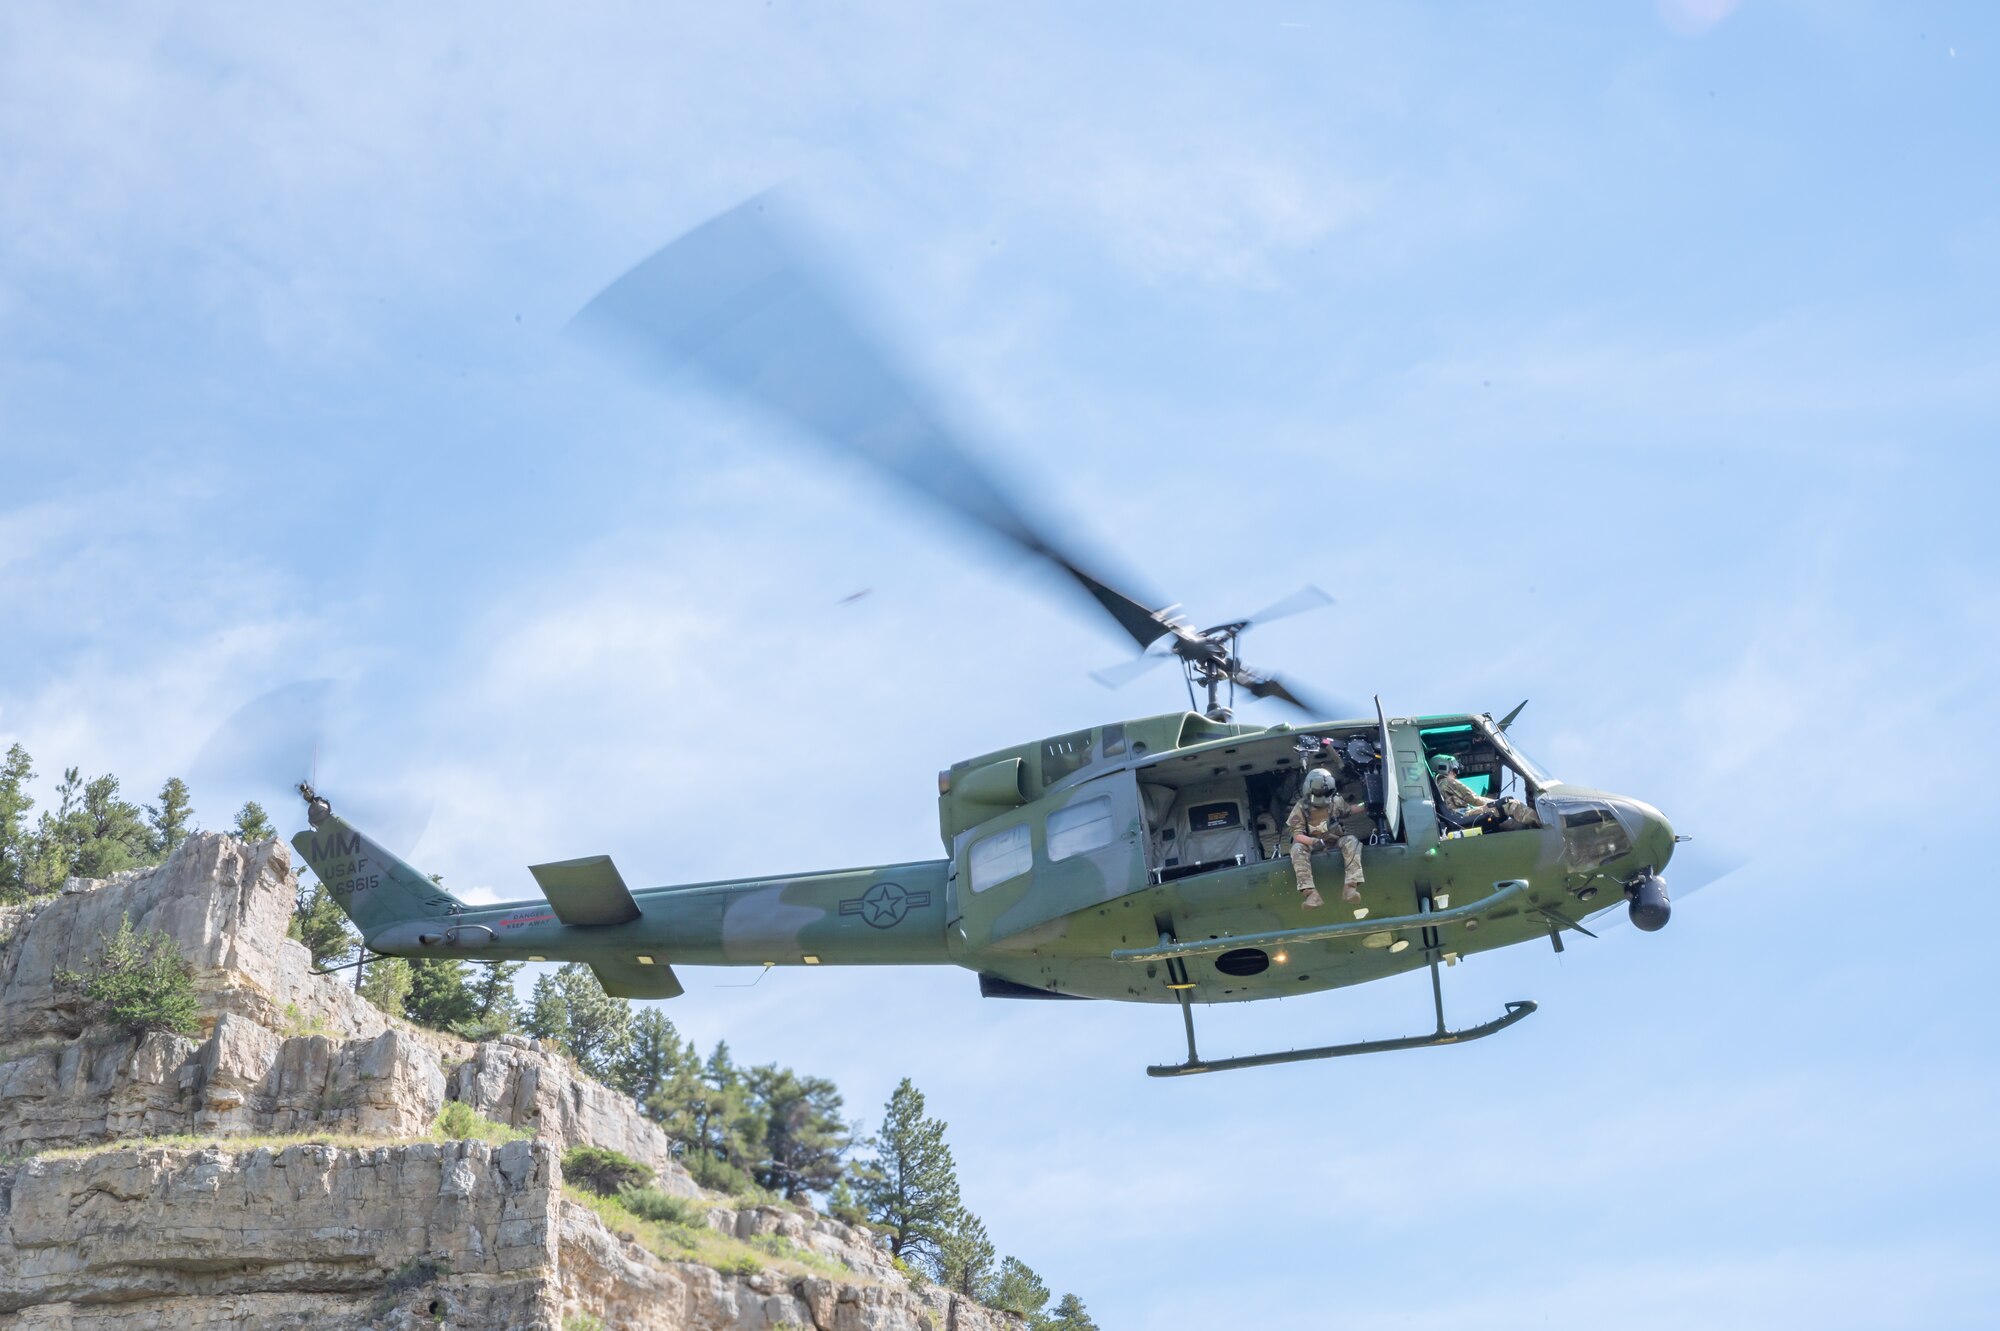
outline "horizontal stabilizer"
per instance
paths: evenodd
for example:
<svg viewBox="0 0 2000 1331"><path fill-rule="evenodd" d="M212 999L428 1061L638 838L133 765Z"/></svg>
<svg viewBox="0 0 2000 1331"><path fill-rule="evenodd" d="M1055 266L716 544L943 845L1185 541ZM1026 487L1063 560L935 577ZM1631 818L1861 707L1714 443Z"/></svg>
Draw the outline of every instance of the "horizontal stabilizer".
<svg viewBox="0 0 2000 1331"><path fill-rule="evenodd" d="M662 963L647 964L636 961L613 961L600 960L589 963L605 992L612 997L635 999L665 999L680 996L685 990L669 965Z"/></svg>
<svg viewBox="0 0 2000 1331"><path fill-rule="evenodd" d="M561 923L572 926L597 926L623 924L639 918L641 911L608 855L599 855L529 867Z"/></svg>

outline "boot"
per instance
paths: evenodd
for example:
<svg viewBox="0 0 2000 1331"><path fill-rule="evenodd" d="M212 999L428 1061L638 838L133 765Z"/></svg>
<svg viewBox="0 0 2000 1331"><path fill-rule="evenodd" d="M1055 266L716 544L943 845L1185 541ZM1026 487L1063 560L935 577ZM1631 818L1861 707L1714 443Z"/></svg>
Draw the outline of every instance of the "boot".
<svg viewBox="0 0 2000 1331"><path fill-rule="evenodd" d="M1311 909L1318 908L1323 904L1323 900L1315 887L1308 887L1302 890L1302 904L1305 909Z"/></svg>
<svg viewBox="0 0 2000 1331"><path fill-rule="evenodd" d="M1358 883L1349 882L1343 884L1342 897L1344 902L1351 904L1360 902L1361 896ZM1367 918L1369 912L1367 907L1356 905L1353 914L1355 919L1359 920Z"/></svg>

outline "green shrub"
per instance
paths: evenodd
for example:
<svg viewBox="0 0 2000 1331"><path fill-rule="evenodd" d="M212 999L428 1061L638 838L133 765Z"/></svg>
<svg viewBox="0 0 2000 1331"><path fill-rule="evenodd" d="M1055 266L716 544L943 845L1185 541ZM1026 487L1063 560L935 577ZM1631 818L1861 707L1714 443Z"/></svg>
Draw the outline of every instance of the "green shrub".
<svg viewBox="0 0 2000 1331"><path fill-rule="evenodd" d="M200 1031L199 1007L192 981L192 970L174 937L160 930L134 931L127 915L113 937L100 936L100 954L85 973L60 971L55 978L57 989L78 993L85 1001L88 1021L123 1027L136 1034L154 1030L192 1036Z"/></svg>
<svg viewBox="0 0 2000 1331"><path fill-rule="evenodd" d="M669 1194L651 1186L623 1187L617 1194L617 1200L627 1210L643 1219L676 1225L694 1226L706 1224L706 1208L696 1202Z"/></svg>
<svg viewBox="0 0 2000 1331"><path fill-rule="evenodd" d="M446 1029L449 1033L469 1042L478 1043L494 1039L512 1032L516 1025L505 1013L485 1018L475 1018L450 1024Z"/></svg>
<svg viewBox="0 0 2000 1331"><path fill-rule="evenodd" d="M388 1295L397 1295L428 1284L449 1273L449 1260L426 1255L408 1259L387 1277L382 1292Z"/></svg>
<svg viewBox="0 0 2000 1331"><path fill-rule="evenodd" d="M685 1156L682 1162L699 1185L707 1190L736 1197L755 1197L762 1199L767 1195L752 1179L747 1172L729 1162L704 1153Z"/></svg>
<svg viewBox="0 0 2000 1331"><path fill-rule="evenodd" d="M379 1322L406 1295L451 1274L448 1259L426 1255L409 1258L387 1276L373 1304L371 1316Z"/></svg>
<svg viewBox="0 0 2000 1331"><path fill-rule="evenodd" d="M591 1192L607 1198L616 1197L624 1190L648 1185L653 1177L653 1170L640 1162L613 1150L591 1146L578 1146L567 1151L563 1158L564 1177Z"/></svg>
<svg viewBox="0 0 2000 1331"><path fill-rule="evenodd" d="M598 1317L585 1313L573 1313L565 1316L562 1323L563 1331L607 1331L605 1324Z"/></svg>
<svg viewBox="0 0 2000 1331"><path fill-rule="evenodd" d="M756 1256L748 1252L744 1252L728 1257L724 1257L716 1261L714 1268L723 1274L745 1276L753 1275L764 1269L763 1264Z"/></svg>
<svg viewBox="0 0 2000 1331"><path fill-rule="evenodd" d="M499 1143L522 1139L530 1135L523 1130L488 1119L480 1115L464 1102L446 1101L441 1107L431 1127L431 1136L447 1140L477 1140Z"/></svg>

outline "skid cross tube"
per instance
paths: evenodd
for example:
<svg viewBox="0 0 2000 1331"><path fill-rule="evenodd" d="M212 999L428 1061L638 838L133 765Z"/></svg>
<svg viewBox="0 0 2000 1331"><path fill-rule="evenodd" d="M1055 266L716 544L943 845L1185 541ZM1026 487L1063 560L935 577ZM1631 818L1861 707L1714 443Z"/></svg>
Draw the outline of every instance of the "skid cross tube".
<svg viewBox="0 0 2000 1331"><path fill-rule="evenodd" d="M1149 962L1219 953L1237 948L1294 945L1350 936L1450 925L1473 919L1516 899L1530 888L1527 880L1497 881L1494 892L1475 902L1440 912L1423 911L1417 914L1374 920L1344 921L1300 928L1226 937L1174 942L1163 940L1150 947L1118 949L1109 952L1112 960L1124 962Z"/></svg>
<svg viewBox="0 0 2000 1331"><path fill-rule="evenodd" d="M1189 994L1184 987L1178 993L1187 1034L1188 1058L1185 1063L1149 1066L1146 1073L1153 1077L1173 1077L1396 1050L1464 1043L1501 1031L1536 1011L1538 1006L1530 1000L1509 1001L1502 1016L1459 1031L1447 1030L1443 1009L1439 957L1443 947L1434 925L1475 914L1528 889L1525 880L1513 880L1495 884L1499 890L1479 903L1449 911L1433 912L1429 895L1420 897L1418 914L1375 923L1379 927L1420 927L1424 932L1436 1018L1435 1031L1422 1035L1333 1045L1206 1061L1197 1054ZM1174 944L1164 932L1157 947L1151 950L1167 958L1171 972L1190 951L1218 951L1262 940L1303 941L1299 935L1311 934L1320 939L1344 932L1366 932L1367 921L1359 921L1360 929L1338 926L1208 941L1204 944Z"/></svg>

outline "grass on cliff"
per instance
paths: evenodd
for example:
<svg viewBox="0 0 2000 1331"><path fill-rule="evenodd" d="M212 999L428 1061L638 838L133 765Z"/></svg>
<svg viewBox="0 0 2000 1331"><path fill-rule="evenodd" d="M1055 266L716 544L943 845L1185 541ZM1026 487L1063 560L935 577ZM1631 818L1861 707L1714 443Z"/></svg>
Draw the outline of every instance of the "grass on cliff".
<svg viewBox="0 0 2000 1331"><path fill-rule="evenodd" d="M500 1144L530 1136L524 1131L483 1119L458 1102L448 1102L437 1123L442 1125L453 1106L463 1110L472 1123L454 1119L458 1131L446 1131L435 1124L429 1137L381 1136L319 1131L295 1134L233 1135L198 1134L162 1135L23 1152L20 1156L0 1158L0 1164L26 1159L63 1160L84 1158L121 1150L155 1148L190 1150L210 1147L237 1154L261 1149L278 1150L305 1144L322 1145L340 1149L370 1149L467 1139Z"/></svg>
<svg viewBox="0 0 2000 1331"><path fill-rule="evenodd" d="M491 1120L480 1115L464 1102L445 1101L431 1126L431 1136L438 1140L480 1140L497 1144L528 1138L531 1134L525 1130Z"/></svg>
<svg viewBox="0 0 2000 1331"><path fill-rule="evenodd" d="M613 1234L629 1237L665 1261L692 1261L727 1274L748 1275L768 1268L791 1276L813 1274L835 1277L849 1283L872 1283L840 1262L800 1247L775 1234L742 1241L709 1227L705 1222L684 1223L648 1219L630 1209L625 1198L599 1196L572 1184L564 1184L565 1198L595 1214Z"/></svg>
<svg viewBox="0 0 2000 1331"><path fill-rule="evenodd" d="M289 1135L232 1135L196 1134L166 1135L127 1139L34 1151L31 1158L46 1160L80 1159L123 1150L157 1148L188 1150L214 1147L234 1154L261 1149L279 1150L303 1144L323 1145L341 1149L367 1149L410 1144L419 1139L340 1133L313 1132Z"/></svg>

